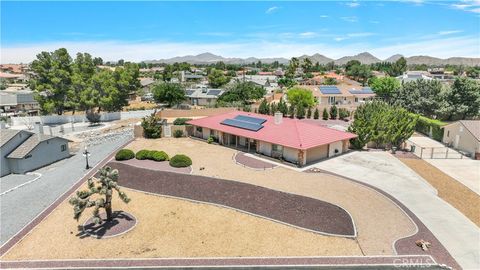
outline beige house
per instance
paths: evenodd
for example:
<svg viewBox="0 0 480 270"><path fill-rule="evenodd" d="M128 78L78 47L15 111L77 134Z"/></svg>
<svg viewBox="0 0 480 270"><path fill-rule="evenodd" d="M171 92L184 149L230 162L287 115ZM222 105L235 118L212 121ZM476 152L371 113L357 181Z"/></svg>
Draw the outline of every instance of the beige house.
<svg viewBox="0 0 480 270"><path fill-rule="evenodd" d="M462 120L450 124L443 127L444 129L443 143L450 145L454 148L461 151L469 153L472 157L476 156L476 159L480 159L480 120Z"/></svg>

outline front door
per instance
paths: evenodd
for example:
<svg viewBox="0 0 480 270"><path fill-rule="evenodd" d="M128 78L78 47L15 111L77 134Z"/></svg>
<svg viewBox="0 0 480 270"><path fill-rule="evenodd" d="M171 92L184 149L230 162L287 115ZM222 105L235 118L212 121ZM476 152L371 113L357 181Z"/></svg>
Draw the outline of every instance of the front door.
<svg viewBox="0 0 480 270"><path fill-rule="evenodd" d="M461 136L457 135L455 137L454 144L454 148L457 148L459 143L459 137Z"/></svg>

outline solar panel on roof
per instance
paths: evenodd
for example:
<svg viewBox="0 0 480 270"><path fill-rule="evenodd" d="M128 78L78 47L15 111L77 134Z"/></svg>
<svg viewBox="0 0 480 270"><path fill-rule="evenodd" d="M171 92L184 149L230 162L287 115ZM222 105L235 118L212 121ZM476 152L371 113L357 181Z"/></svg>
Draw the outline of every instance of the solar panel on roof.
<svg viewBox="0 0 480 270"><path fill-rule="evenodd" d="M195 91L196 90L186 90L185 92L187 96L188 96L192 95Z"/></svg>
<svg viewBox="0 0 480 270"><path fill-rule="evenodd" d="M266 119L254 117L242 115L237 115L234 119L238 120L252 123L261 125L262 124L267 121L266 120Z"/></svg>
<svg viewBox="0 0 480 270"><path fill-rule="evenodd" d="M320 90L322 93L323 94L341 94L340 89L339 91L338 87L334 86L320 86Z"/></svg>
<svg viewBox="0 0 480 270"><path fill-rule="evenodd" d="M264 127L262 125L244 121L232 119L226 119L222 121L221 124L234 127L248 130L252 131L256 131L255 132L259 130Z"/></svg>
<svg viewBox="0 0 480 270"><path fill-rule="evenodd" d="M364 87L363 90L356 90L354 89L348 91L352 94L374 94L374 93L371 88L367 87Z"/></svg>
<svg viewBox="0 0 480 270"><path fill-rule="evenodd" d="M222 90L209 90L207 93L207 95L212 95L216 96L219 95Z"/></svg>

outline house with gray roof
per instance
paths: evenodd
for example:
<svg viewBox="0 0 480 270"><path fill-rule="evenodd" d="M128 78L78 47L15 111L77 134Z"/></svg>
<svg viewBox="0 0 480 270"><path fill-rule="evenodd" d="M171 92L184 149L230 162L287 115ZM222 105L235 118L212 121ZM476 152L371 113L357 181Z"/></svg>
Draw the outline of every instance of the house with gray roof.
<svg viewBox="0 0 480 270"><path fill-rule="evenodd" d="M64 138L47 135L39 133L33 133L28 131L22 130L2 129L0 133L0 142L1 176L2 176L12 173L22 174L45 166L70 156L68 145L69 140Z"/></svg>
<svg viewBox="0 0 480 270"><path fill-rule="evenodd" d="M198 88L200 89L188 89L185 91L185 95L187 99L187 101L190 105L205 106L210 105L214 105L219 97L226 91L222 89Z"/></svg>
<svg viewBox="0 0 480 270"><path fill-rule="evenodd" d="M476 159L480 159L480 120L461 120L447 125L443 126L444 132L442 142L446 144L451 146L456 149L470 154L472 157L476 156Z"/></svg>

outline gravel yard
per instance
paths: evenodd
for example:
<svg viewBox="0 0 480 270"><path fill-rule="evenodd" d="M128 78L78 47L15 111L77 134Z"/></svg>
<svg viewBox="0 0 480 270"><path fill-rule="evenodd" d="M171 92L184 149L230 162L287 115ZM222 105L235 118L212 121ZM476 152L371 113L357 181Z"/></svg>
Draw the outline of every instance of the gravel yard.
<svg viewBox="0 0 480 270"><path fill-rule="evenodd" d="M338 237L325 236L309 232L235 211L215 206L146 194L134 190L124 189L132 200L129 204L123 204L115 195L113 203L114 210L122 210L132 214L137 218L138 222L134 229L121 236L101 240L90 237L82 238L77 236L77 227L90 217L91 209L87 209L78 224L73 218L73 208L65 201L28 235L7 253L2 260L118 258L189 257L299 256L352 256L363 255L355 240Z"/></svg>
<svg viewBox="0 0 480 270"><path fill-rule="evenodd" d="M182 153L191 157L193 161L193 174L232 180L253 184L277 190L319 199L342 207L352 215L358 234L358 242L366 255L377 255L394 254L392 243L399 238L405 237L415 232L415 226L402 210L387 198L371 189L340 177L320 173L314 174L303 173L281 167L263 171L254 170L237 165L231 158L237 151L226 147L208 144L204 142L187 138L163 138L158 140L144 139L137 139L126 147L135 151L143 149L163 150L171 156Z"/></svg>

